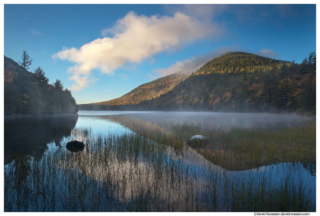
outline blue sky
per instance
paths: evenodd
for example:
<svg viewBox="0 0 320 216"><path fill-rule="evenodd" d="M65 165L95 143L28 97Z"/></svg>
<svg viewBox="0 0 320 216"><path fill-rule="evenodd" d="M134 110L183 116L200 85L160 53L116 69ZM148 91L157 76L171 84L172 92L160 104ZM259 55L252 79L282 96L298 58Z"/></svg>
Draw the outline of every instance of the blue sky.
<svg viewBox="0 0 320 216"><path fill-rule="evenodd" d="M244 51L282 60L294 61L299 63L311 53L316 51L316 5L33 5L4 5L4 54L17 62L21 59L22 51L26 50L34 61L29 70L33 72L37 67L41 67L52 84L57 79L61 80L65 88L71 89L78 104L105 101L119 97L140 85L162 76L181 71L193 71L202 64L216 56L228 51Z"/></svg>

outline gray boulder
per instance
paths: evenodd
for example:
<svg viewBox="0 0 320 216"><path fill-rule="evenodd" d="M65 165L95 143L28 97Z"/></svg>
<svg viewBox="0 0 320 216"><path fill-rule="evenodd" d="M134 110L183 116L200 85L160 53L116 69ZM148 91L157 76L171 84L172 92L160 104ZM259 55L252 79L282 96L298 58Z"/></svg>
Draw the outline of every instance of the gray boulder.
<svg viewBox="0 0 320 216"><path fill-rule="evenodd" d="M192 136L186 143L188 143L186 144L194 148L201 148L206 146L209 142L207 138L201 135L196 135Z"/></svg>

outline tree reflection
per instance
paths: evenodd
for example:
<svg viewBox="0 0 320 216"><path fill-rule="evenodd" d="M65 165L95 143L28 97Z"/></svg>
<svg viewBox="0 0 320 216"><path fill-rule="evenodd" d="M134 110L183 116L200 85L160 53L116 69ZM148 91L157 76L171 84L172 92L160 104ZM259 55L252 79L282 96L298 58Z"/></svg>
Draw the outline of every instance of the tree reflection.
<svg viewBox="0 0 320 216"><path fill-rule="evenodd" d="M4 138L5 138L5 164L9 163L16 159L20 160L26 158L27 156L31 156L37 159L41 157L47 148L47 144L53 142L58 146L60 146L60 141L65 137L70 136L72 130L75 126L78 119L78 115L58 115L60 116L48 117L31 117L8 119L5 120Z"/></svg>

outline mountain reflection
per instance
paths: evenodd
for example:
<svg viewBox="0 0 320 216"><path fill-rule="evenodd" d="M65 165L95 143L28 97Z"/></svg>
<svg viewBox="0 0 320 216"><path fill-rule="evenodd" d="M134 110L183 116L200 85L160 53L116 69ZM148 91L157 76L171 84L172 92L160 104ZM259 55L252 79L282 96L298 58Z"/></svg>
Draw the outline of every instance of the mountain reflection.
<svg viewBox="0 0 320 216"><path fill-rule="evenodd" d="M143 122L151 122L165 128L167 125L186 124L200 126L204 129L208 129L222 131L226 132L232 129L245 129L252 130L256 129L271 130L276 130L285 127L297 127L306 122L314 121L314 117L301 116L289 114L279 114L257 113L229 113L207 112L142 112L138 113L130 113L123 115L110 115L104 116L104 118L116 120L119 119L126 119L127 123L132 119L138 119Z"/></svg>
<svg viewBox="0 0 320 216"><path fill-rule="evenodd" d="M147 113L104 116L100 118L117 122L137 133L163 144L167 144L163 137L171 137L181 143L186 143L187 140L194 135L199 134L203 135L209 139L209 145L204 148L196 148L195 150L205 158L213 163L229 170L241 170L252 169L267 165L288 162L302 162L314 175L315 159L315 126L312 118L290 115L266 114L244 114L222 113L194 113L157 112L153 113Z"/></svg>
<svg viewBox="0 0 320 216"><path fill-rule="evenodd" d="M274 118L275 122L264 119L260 129L252 129L236 128L240 123L236 116L224 114L225 118L215 118L211 115L190 116L190 123L187 117L162 112L105 116L84 116L67 118L41 119L19 119L6 121L6 145L14 142L29 144L21 147L17 144L6 147L7 160L15 160L5 166L5 211L225 211L281 210L285 205L290 207L285 211L294 211L298 208L307 211L315 209L315 166L312 165L315 160L314 151L314 124L299 118L288 119ZM207 137L210 142L205 148L192 148L186 144L186 140L196 134L201 134ZM72 140L78 140L85 144L84 150L76 153L70 152L66 149L66 143ZM258 127L260 119L256 119L253 127ZM272 125L267 129L262 129L265 124ZM13 129L18 125L19 131ZM223 119L231 125L227 126ZM288 122L292 127L285 126ZM19 135L16 139L15 134Z"/></svg>

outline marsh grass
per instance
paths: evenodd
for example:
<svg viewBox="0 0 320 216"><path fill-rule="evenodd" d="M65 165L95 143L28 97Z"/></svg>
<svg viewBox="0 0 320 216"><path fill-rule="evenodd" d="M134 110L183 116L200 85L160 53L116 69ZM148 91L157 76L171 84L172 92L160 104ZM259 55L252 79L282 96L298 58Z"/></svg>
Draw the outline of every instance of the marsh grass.
<svg viewBox="0 0 320 216"><path fill-rule="evenodd" d="M223 127L216 122L209 122L215 125L192 122L179 123L171 124L164 121L153 121L143 120L138 117L125 117L120 115L118 116L110 116L105 118L118 122L128 127L133 131L164 145L170 146L175 149L177 154L181 153L182 145L188 141L193 135L203 135L209 139L209 144L205 147L195 147L201 155L213 163L230 170L240 170L253 169L262 166L286 162L301 162L309 169L311 173L315 174L316 148L316 125L314 121L307 121L298 125L288 123L274 129L249 128L249 129L242 128Z"/></svg>
<svg viewBox="0 0 320 216"><path fill-rule="evenodd" d="M310 184L315 186L315 178L309 178L307 183L302 173L304 169L300 163L295 165L283 163L279 169L280 173L273 172L273 168L267 168L260 170L249 170L242 172L235 172L226 170L203 159L208 151L194 150L184 143L185 137L201 132L210 139L216 138L219 142L233 143L235 138L239 138L234 147L243 145L247 148L254 145L255 136L251 137L252 141L245 142L247 135L237 131L232 138L224 134L214 133L208 134L199 127L189 127L185 125L173 127L173 133L165 133L155 130L151 132L140 130L140 134L112 134L108 136L93 136L90 129L74 129L70 138L64 142L59 150L50 154L45 154L39 161L32 158L21 160L17 159L5 167L5 211L246 211L315 211L315 191L308 191ZM66 150L65 144L72 139L83 141L86 146L82 152L72 153ZM216 155L217 163L222 166L230 157L223 153L216 147ZM259 146L266 149L273 148L268 146L276 140L282 142L287 139L279 136L269 141L267 137ZM309 142L304 135L299 135L301 140L305 139ZM251 157L254 158L257 150L253 150ZM234 160L245 160L240 156ZM244 147L238 147L240 152Z"/></svg>
<svg viewBox="0 0 320 216"><path fill-rule="evenodd" d="M299 127L285 128L277 130L266 130L258 129L254 130L234 129L227 131L220 131L203 128L199 125L181 124L167 126L171 132L170 139L164 134L155 136L147 132L147 128L136 128L137 131L143 131L143 136L150 137L160 143L168 143L176 148L182 147L180 145L194 135L199 134L203 135L209 139L209 144L205 147L195 147L198 153L202 155L208 160L229 170L243 170L257 168L261 166L286 162L301 162L315 171L316 157L316 132L315 121ZM169 142L174 139L177 142ZM158 131L163 131L163 129Z"/></svg>

